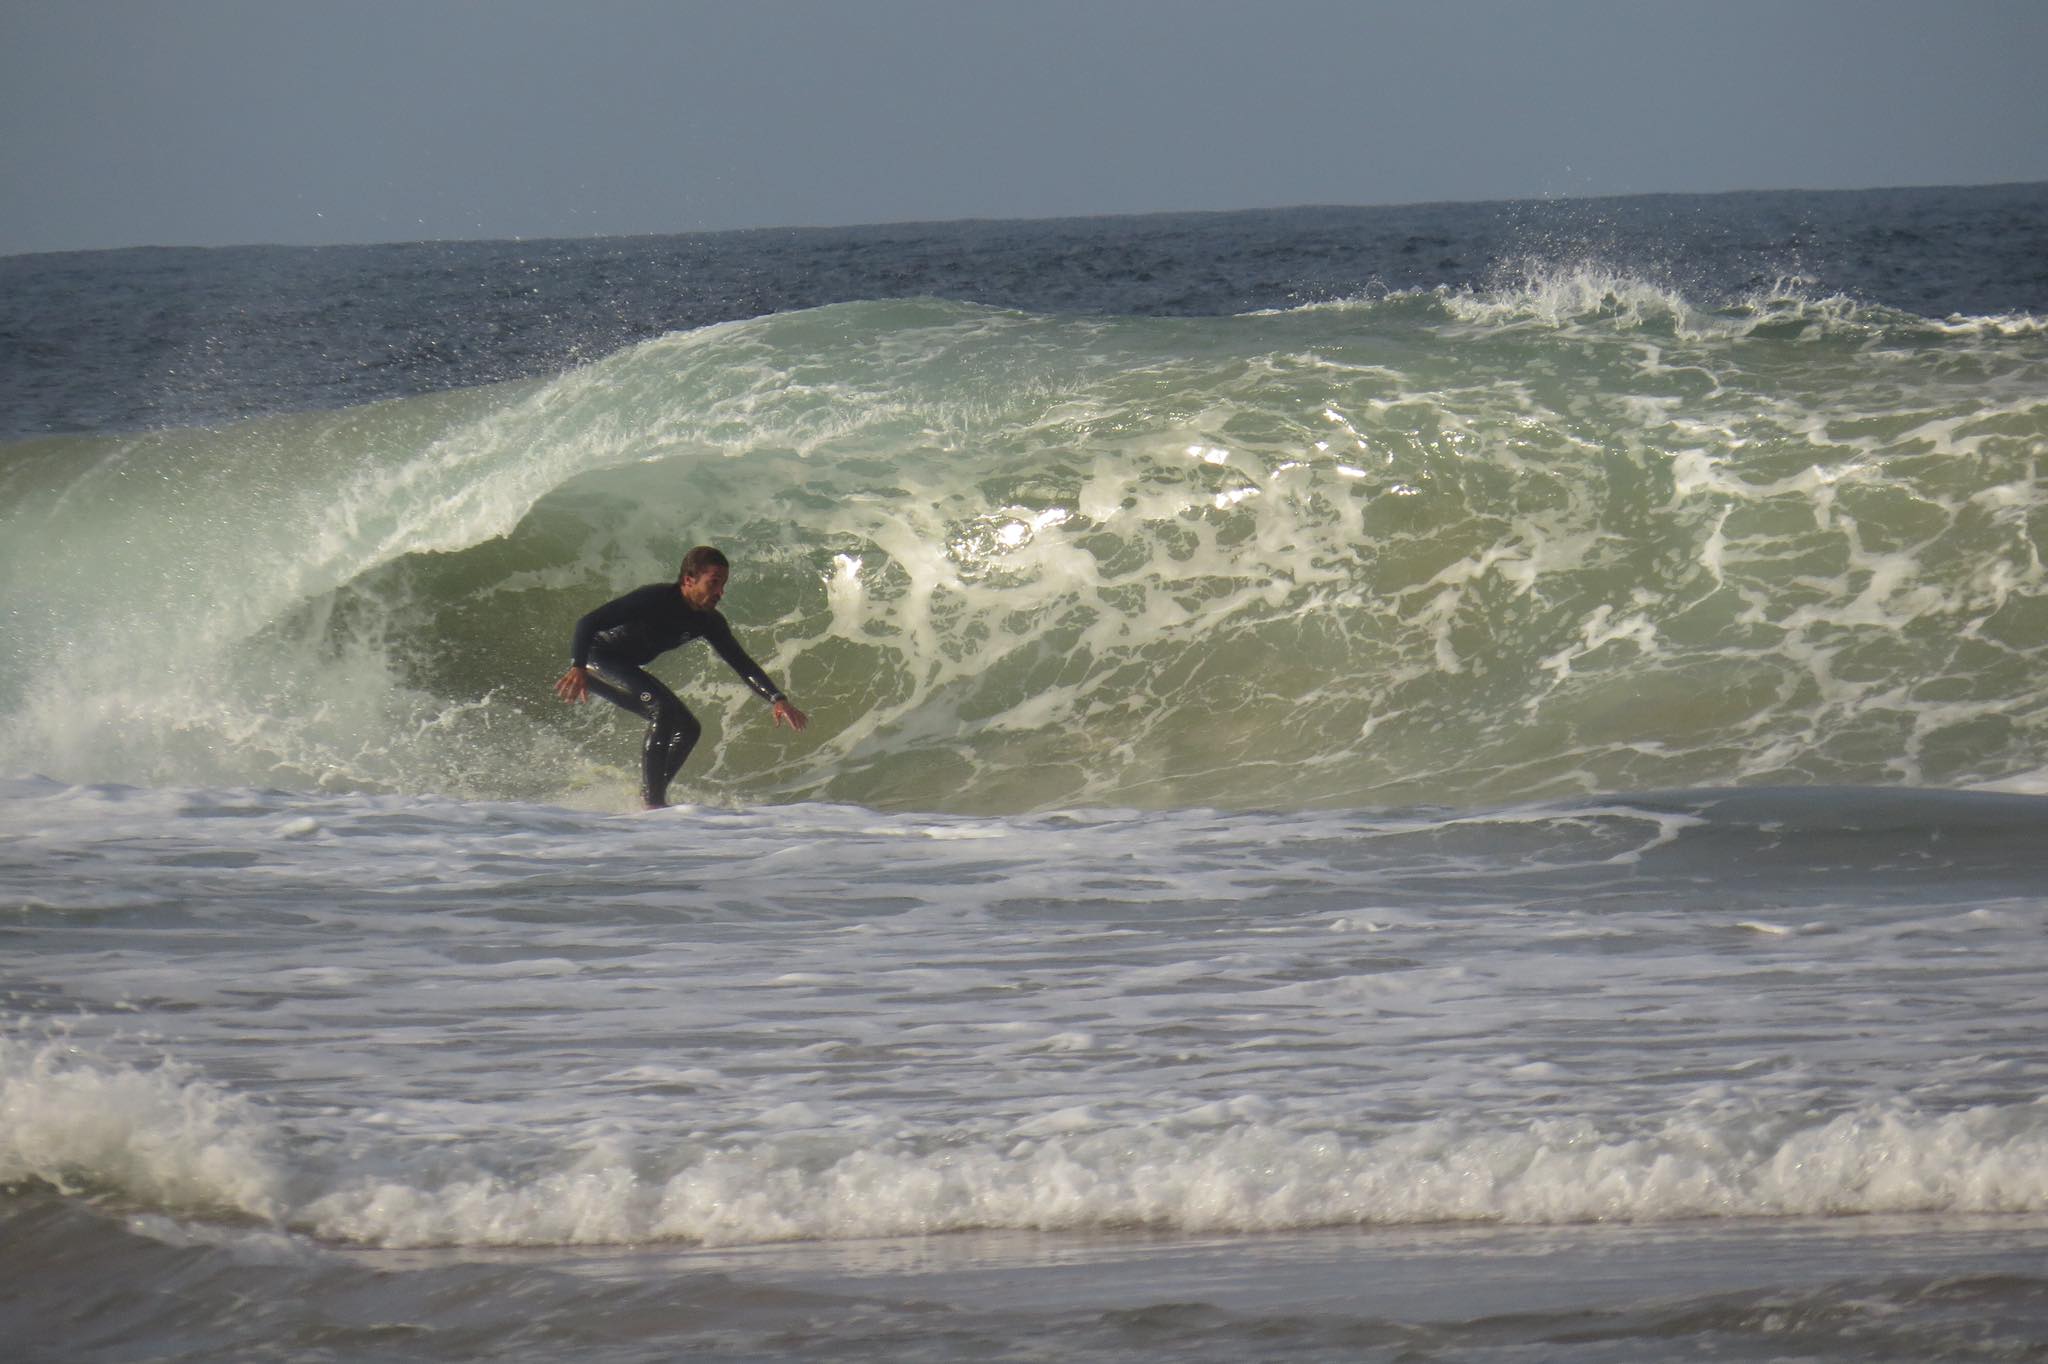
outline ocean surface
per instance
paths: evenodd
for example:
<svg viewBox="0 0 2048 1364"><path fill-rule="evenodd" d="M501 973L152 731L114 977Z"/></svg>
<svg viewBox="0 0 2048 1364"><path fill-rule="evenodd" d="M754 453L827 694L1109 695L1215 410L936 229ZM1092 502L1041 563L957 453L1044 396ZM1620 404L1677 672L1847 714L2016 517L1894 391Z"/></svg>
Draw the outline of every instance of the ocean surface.
<svg viewBox="0 0 2048 1364"><path fill-rule="evenodd" d="M24 1361L891 1360L2008 1360L2048 1356L2048 184L919 225L605 240L102 252L0 258L0 1331ZM638 722L552 697L575 619L706 541L734 560L724 614L813 722L790 733L704 648L657 663L707 729L665 812L635 811Z"/></svg>

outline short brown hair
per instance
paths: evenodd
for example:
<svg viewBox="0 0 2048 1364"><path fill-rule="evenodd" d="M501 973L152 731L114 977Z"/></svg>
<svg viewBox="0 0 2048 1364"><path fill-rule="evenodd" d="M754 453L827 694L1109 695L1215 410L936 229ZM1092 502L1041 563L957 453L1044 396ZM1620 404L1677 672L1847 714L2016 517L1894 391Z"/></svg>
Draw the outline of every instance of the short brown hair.
<svg viewBox="0 0 2048 1364"><path fill-rule="evenodd" d="M697 576L712 568L721 568L730 572L730 565L725 555L715 547L700 545L689 550L682 559L677 582Z"/></svg>

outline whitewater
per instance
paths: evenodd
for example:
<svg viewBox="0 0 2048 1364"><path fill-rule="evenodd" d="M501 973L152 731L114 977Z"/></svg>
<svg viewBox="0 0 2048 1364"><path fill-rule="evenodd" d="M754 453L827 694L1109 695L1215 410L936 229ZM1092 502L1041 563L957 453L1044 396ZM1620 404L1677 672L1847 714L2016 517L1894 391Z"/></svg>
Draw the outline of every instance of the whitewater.
<svg viewBox="0 0 2048 1364"><path fill-rule="evenodd" d="M2038 1049L2048 794L2043 456L2048 456L2048 307L2037 278L2048 190L2019 187L889 228L608 242L18 257L3 262L9 443L0 447L0 998L0 1315L32 1358L1118 1358L2008 1358L2048 1337L2048 1065ZM814 723L792 736L704 649L655 664L706 723L668 812L633 811L639 725L552 697L576 617L706 541L734 560L724 614Z"/></svg>

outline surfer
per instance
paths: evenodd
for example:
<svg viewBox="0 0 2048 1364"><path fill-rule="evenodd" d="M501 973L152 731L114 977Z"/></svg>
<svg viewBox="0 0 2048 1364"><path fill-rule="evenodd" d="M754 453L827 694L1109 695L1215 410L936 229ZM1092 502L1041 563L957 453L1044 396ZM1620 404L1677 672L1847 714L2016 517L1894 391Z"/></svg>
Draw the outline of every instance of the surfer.
<svg viewBox="0 0 2048 1364"><path fill-rule="evenodd" d="M809 721L736 641L726 621L717 610L731 570L726 556L716 548L698 545L683 557L677 583L656 583L633 590L584 615L575 626L571 666L554 685L557 694L564 702L580 703L592 693L649 721L643 752L641 794L648 809L665 807L668 787L701 735L701 724L668 688L644 670L644 664L692 639L703 638L755 693L772 704L775 722L801 732Z"/></svg>

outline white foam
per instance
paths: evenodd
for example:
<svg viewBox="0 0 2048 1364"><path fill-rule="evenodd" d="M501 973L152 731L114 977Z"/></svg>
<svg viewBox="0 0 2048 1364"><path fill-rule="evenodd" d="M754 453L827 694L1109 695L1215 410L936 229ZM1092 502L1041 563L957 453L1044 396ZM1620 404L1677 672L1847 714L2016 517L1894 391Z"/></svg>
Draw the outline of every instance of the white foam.
<svg viewBox="0 0 2048 1364"><path fill-rule="evenodd" d="M0 1037L0 1185L35 1179L59 1188L110 1190L126 1200L168 1209L276 1218L284 1210L286 1182L274 1126L258 1108L167 1061L150 1069L107 1061L89 1049L59 1039L37 1044Z"/></svg>
<svg viewBox="0 0 2048 1364"><path fill-rule="evenodd" d="M1616 1131L1586 1120L1548 1120L1511 1128L1440 1119L1377 1137L1233 1118L1227 1107L1191 1111L1185 1121L1121 1126L1089 1107L1053 1111L1002 1136L932 1142L816 1128L809 1110L763 1116L805 1130L701 1151L666 1173L653 1155L593 1149L556 1170L513 1179L480 1174L430 1186L390 1180L344 1183L297 1214L318 1235L385 1245L623 1243L670 1239L713 1244L898 1235L992 1228L1060 1230L1148 1227L1187 1232L1247 1232L1331 1226L1476 1221L1527 1224L1913 1212L2034 1212L2048 1209L2048 1105L2033 1104L1932 1115L1873 1104L1805 1125L1757 1112L1681 1114L1645 1131Z"/></svg>
<svg viewBox="0 0 2048 1364"><path fill-rule="evenodd" d="M1556 327L1596 318L1635 327L1654 320L1676 323L1682 334L1695 334L1721 324L1697 312L1679 291L1627 272L1592 263L1560 265L1538 263L1525 266L1520 279L1482 292L1441 289L1436 293L1452 316L1471 324L1496 327L1532 320Z"/></svg>

